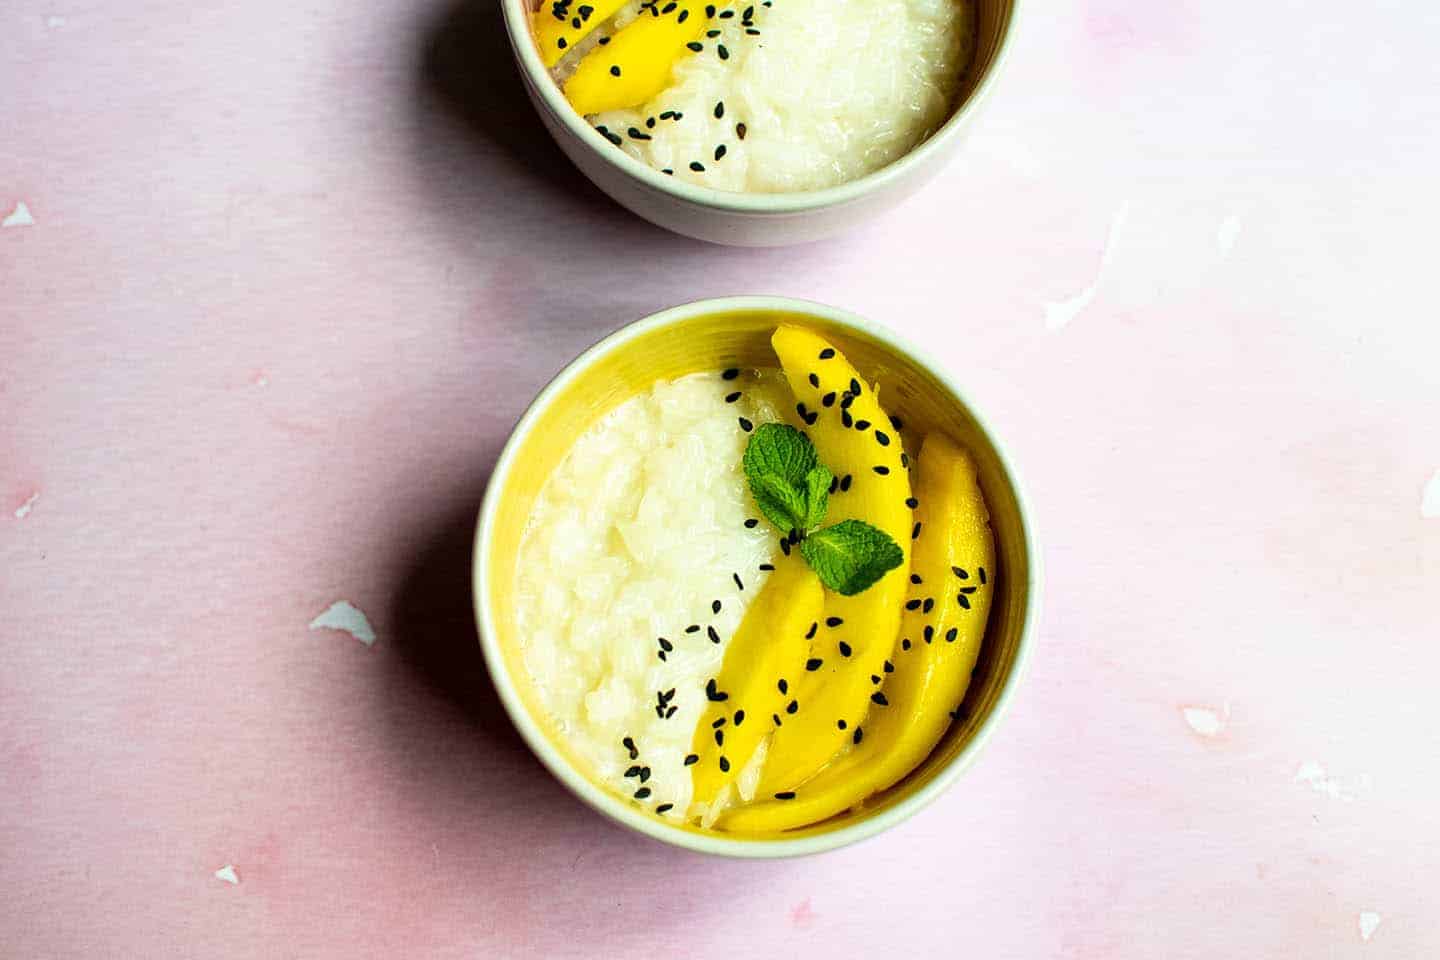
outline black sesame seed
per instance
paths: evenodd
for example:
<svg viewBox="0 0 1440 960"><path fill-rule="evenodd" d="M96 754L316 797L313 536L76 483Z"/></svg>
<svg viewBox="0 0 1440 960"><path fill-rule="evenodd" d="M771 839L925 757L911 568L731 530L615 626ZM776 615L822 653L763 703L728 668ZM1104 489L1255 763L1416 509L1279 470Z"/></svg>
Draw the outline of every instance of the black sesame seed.
<svg viewBox="0 0 1440 960"><path fill-rule="evenodd" d="M707 700L714 702L722 702L728 699L728 693L718 690L716 680L712 678L707 682L706 689Z"/></svg>
<svg viewBox="0 0 1440 960"><path fill-rule="evenodd" d="M777 690L783 695L788 693L788 682L782 677L777 683Z"/></svg>
<svg viewBox="0 0 1440 960"><path fill-rule="evenodd" d="M782 722L778 714L772 714L773 725L777 727L782 726Z"/></svg>
<svg viewBox="0 0 1440 960"><path fill-rule="evenodd" d="M718 633L712 625L706 627L707 636L713 644L718 644L721 642Z"/></svg>
<svg viewBox="0 0 1440 960"><path fill-rule="evenodd" d="M918 539L923 524L918 520L913 526L912 531L912 540Z"/></svg>
<svg viewBox="0 0 1440 960"><path fill-rule="evenodd" d="M842 410L847 410L853 405L854 395L847 393L842 397L840 405Z"/></svg>
<svg viewBox="0 0 1440 960"><path fill-rule="evenodd" d="M859 396L862 392L862 388L858 380L852 377L849 384L849 388L852 395Z"/></svg>
<svg viewBox="0 0 1440 960"><path fill-rule="evenodd" d="M934 598L926 598L922 610L923 613L928 614L933 610L934 604Z"/></svg>
<svg viewBox="0 0 1440 960"><path fill-rule="evenodd" d="M902 641L902 650L906 651L910 650L912 645L912 641L908 638L904 638Z"/></svg>
<svg viewBox="0 0 1440 960"><path fill-rule="evenodd" d="M822 405L827 408L833 406L836 400L836 394L834 391L827 393L821 398Z"/></svg>
<svg viewBox="0 0 1440 960"><path fill-rule="evenodd" d="M717 729L714 732L714 738L717 746L723 746L724 742L724 735L723 730Z"/></svg>
<svg viewBox="0 0 1440 960"><path fill-rule="evenodd" d="M623 775L626 778L638 777L641 769L638 765L634 766L630 766Z"/></svg>
<svg viewBox="0 0 1440 960"><path fill-rule="evenodd" d="M571 19L570 24L573 29L580 29L583 25L583 23L579 17L575 17Z"/></svg>
<svg viewBox="0 0 1440 960"><path fill-rule="evenodd" d="M872 684L877 685L881 682L881 678L879 675L871 674L870 677Z"/></svg>
<svg viewBox="0 0 1440 960"><path fill-rule="evenodd" d="M788 557L791 552L791 546L788 539L782 538L780 541L780 546L783 554Z"/></svg>
<svg viewBox="0 0 1440 960"><path fill-rule="evenodd" d="M712 606L712 613L717 614L721 611L722 607L721 601L717 599L717 600L712 601L711 608Z"/></svg>
<svg viewBox="0 0 1440 960"><path fill-rule="evenodd" d="M673 808L673 803L664 803L659 805L655 809L656 814L664 814Z"/></svg>
<svg viewBox="0 0 1440 960"><path fill-rule="evenodd" d="M757 526L759 522L757 518L747 518L744 522L744 526L748 529L753 529Z"/></svg>
<svg viewBox="0 0 1440 960"><path fill-rule="evenodd" d="M832 628L837 627L843 624L843 618L832 616L826 618L825 622L827 627L831 627Z"/></svg>
<svg viewBox="0 0 1440 960"><path fill-rule="evenodd" d="M843 719L837 720L837 726L839 730L843 730L847 729L847 722Z"/></svg>
<svg viewBox="0 0 1440 960"><path fill-rule="evenodd" d="M962 608L968 610L972 608L968 597L963 594L957 594L957 601Z"/></svg>
<svg viewBox="0 0 1440 960"><path fill-rule="evenodd" d="M638 750L632 737L627 736L622 739L622 744L627 750L632 760L638 758Z"/></svg>
<svg viewBox="0 0 1440 960"><path fill-rule="evenodd" d="M952 573L958 578L964 580L969 578L969 572L957 566L952 566Z"/></svg>
<svg viewBox="0 0 1440 960"><path fill-rule="evenodd" d="M621 68L617 65L612 65L609 70L609 73L614 77L621 77Z"/></svg>
<svg viewBox="0 0 1440 960"><path fill-rule="evenodd" d="M819 360L827 360L833 358L836 354L835 349L826 347L819 354Z"/></svg>
<svg viewBox="0 0 1440 960"><path fill-rule="evenodd" d="M839 478L832 475L831 482L829 486L828 492L831 496L837 492L839 484Z"/></svg>
<svg viewBox="0 0 1440 960"><path fill-rule="evenodd" d="M841 492L847 492L850 488L853 479L851 475L847 473L841 480L840 485Z"/></svg>
<svg viewBox="0 0 1440 960"><path fill-rule="evenodd" d="M805 636L807 640L813 639L818 629L818 622L812 622L810 627Z"/></svg>
<svg viewBox="0 0 1440 960"><path fill-rule="evenodd" d="M686 43L686 47L693 52L700 52L704 50L703 44L696 41Z"/></svg>
<svg viewBox="0 0 1440 960"><path fill-rule="evenodd" d="M852 649L848 643L842 640L838 645L838 650L843 657L851 657Z"/></svg>
<svg viewBox="0 0 1440 960"><path fill-rule="evenodd" d="M742 20L747 21L753 20L754 12L754 6L752 5L746 8L742 13Z"/></svg>
<svg viewBox="0 0 1440 960"><path fill-rule="evenodd" d="M646 118L645 124L647 129L653 129L656 124L656 118L652 117Z"/></svg>
<svg viewBox="0 0 1440 960"><path fill-rule="evenodd" d="M660 651L656 653L658 659L663 662L667 661L667 656L664 651Z"/></svg>
<svg viewBox="0 0 1440 960"><path fill-rule="evenodd" d="M728 772L730 769L730 763L726 757L722 755L719 759L719 767L722 772Z"/></svg>
<svg viewBox="0 0 1440 960"><path fill-rule="evenodd" d="M738 726L742 724L746 716L744 710L739 710L734 714L733 721L735 726Z"/></svg>
<svg viewBox="0 0 1440 960"><path fill-rule="evenodd" d="M664 168L661 172L666 175L673 176L675 172L670 168Z"/></svg>
<svg viewBox="0 0 1440 960"><path fill-rule="evenodd" d="M747 131L747 127L745 123L741 122L736 124L735 131L738 139L743 140L745 139Z"/></svg>
<svg viewBox="0 0 1440 960"><path fill-rule="evenodd" d="M804 419L807 425L812 426L817 422L819 416L818 412L809 412Z"/></svg>
<svg viewBox="0 0 1440 960"><path fill-rule="evenodd" d="M667 639L661 636L658 640L659 646L666 652L673 650L673 644Z"/></svg>
<svg viewBox="0 0 1440 960"><path fill-rule="evenodd" d="M848 429L853 426L853 419L848 411L842 408L841 417L842 426Z"/></svg>
<svg viewBox="0 0 1440 960"><path fill-rule="evenodd" d="M723 101L718 101L715 106L713 112L715 118L719 119L723 118L725 110Z"/></svg>
<svg viewBox="0 0 1440 960"><path fill-rule="evenodd" d="M693 161L689 164L689 168L693 171L698 172L704 172L705 168L703 164L697 161Z"/></svg>
<svg viewBox="0 0 1440 960"><path fill-rule="evenodd" d="M978 588L974 586L967 586L961 588L959 592L967 595L972 594L976 592Z"/></svg>
<svg viewBox="0 0 1440 960"><path fill-rule="evenodd" d="M743 582L737 573L732 573L732 579L739 591L744 591L744 586Z"/></svg>
<svg viewBox="0 0 1440 960"><path fill-rule="evenodd" d="M872 468L876 474L884 476L889 474L890 472L888 467L883 465L877 465Z"/></svg>
<svg viewBox="0 0 1440 960"><path fill-rule="evenodd" d="M806 661L805 668L808 672L813 672L819 669L823 665L823 660L819 658L811 658Z"/></svg>
<svg viewBox="0 0 1440 960"><path fill-rule="evenodd" d="M909 600L905 605L905 609L913 611L919 608L922 601L918 598Z"/></svg>
<svg viewBox="0 0 1440 960"><path fill-rule="evenodd" d="M915 585L919 585L923 582L921 577L917 574L912 573L909 578L911 583Z"/></svg>
<svg viewBox="0 0 1440 960"><path fill-rule="evenodd" d="M707 18L714 18L716 13L716 7L713 5L707 5L705 8L705 13Z"/></svg>
<svg viewBox="0 0 1440 960"><path fill-rule="evenodd" d="M597 45L603 46L608 44L612 37L606 36L601 38L597 41Z"/></svg>
<svg viewBox="0 0 1440 960"><path fill-rule="evenodd" d="M721 60L729 60L729 53L724 44L717 44L717 53ZM725 11L728 13L731 11Z"/></svg>
<svg viewBox="0 0 1440 960"><path fill-rule="evenodd" d="M724 144L720 144L715 149L713 156L714 160L718 162L726 155L727 149Z"/></svg>
<svg viewBox="0 0 1440 960"><path fill-rule="evenodd" d="M877 442L882 446L888 446L890 443L890 439L889 435L879 430L875 430L874 435Z"/></svg>
<svg viewBox="0 0 1440 960"><path fill-rule="evenodd" d="M776 568L771 564L766 563L764 564L760 564L758 568L762 571L772 571Z"/></svg>
<svg viewBox="0 0 1440 960"><path fill-rule="evenodd" d="M562 37L557 40L557 47L562 50L567 47L567 43L566 38Z"/></svg>
<svg viewBox="0 0 1440 960"><path fill-rule="evenodd" d="M665 7L661 9L661 14L668 14L674 11L677 7L677 3L672 1L673 2L667 3Z"/></svg>
<svg viewBox="0 0 1440 960"><path fill-rule="evenodd" d="M639 771L638 775L641 783L647 782L651 775L651 769L647 766L642 766Z"/></svg>
<svg viewBox="0 0 1440 960"><path fill-rule="evenodd" d="M861 727L857 727L852 737L852 743L856 745L860 744L863 738L863 730Z"/></svg>
<svg viewBox="0 0 1440 960"><path fill-rule="evenodd" d="M907 507L914 509L918 507L919 503L918 499L912 496L906 499L905 503Z"/></svg>
<svg viewBox="0 0 1440 960"><path fill-rule="evenodd" d="M734 11L728 9L719 13L719 19L730 19L734 17Z"/></svg>
<svg viewBox="0 0 1440 960"><path fill-rule="evenodd" d="M888 706L888 700L881 691L876 691L871 696L871 701L877 705L882 706Z"/></svg>
<svg viewBox="0 0 1440 960"><path fill-rule="evenodd" d="M751 28L747 28L745 31L746 34L752 36L759 36L761 32L757 29Z"/></svg>
<svg viewBox="0 0 1440 960"><path fill-rule="evenodd" d="M724 399L726 403L735 403L741 397L741 392L735 391L726 395Z"/></svg>
<svg viewBox="0 0 1440 960"><path fill-rule="evenodd" d="M636 799L645 799L649 797L652 791L649 787L641 787L634 792L633 797Z"/></svg>
<svg viewBox="0 0 1440 960"><path fill-rule="evenodd" d="M883 669L886 674L894 672L894 666L889 660L885 660L883 665Z"/></svg>
<svg viewBox="0 0 1440 960"><path fill-rule="evenodd" d="M741 416L738 420L740 427L747 433L753 429L753 423L749 420Z"/></svg>
<svg viewBox="0 0 1440 960"><path fill-rule="evenodd" d="M864 419L860 419L855 422L855 429L862 432L870 428L871 422Z"/></svg>
<svg viewBox="0 0 1440 960"><path fill-rule="evenodd" d="M790 800L795 798L796 794L794 791L782 791L774 793L774 798L778 800Z"/></svg>
<svg viewBox="0 0 1440 960"><path fill-rule="evenodd" d="M924 639L927 644L932 642L934 633L934 629L932 625L926 625L924 629Z"/></svg>
<svg viewBox="0 0 1440 960"><path fill-rule="evenodd" d="M808 375L808 379L812 387L818 389L820 385L819 377L813 372Z"/></svg>
<svg viewBox="0 0 1440 960"><path fill-rule="evenodd" d="M712 722L712 729L718 729L724 726L727 721L727 717L721 716Z"/></svg>
<svg viewBox="0 0 1440 960"><path fill-rule="evenodd" d="M627 130L627 134L633 139L643 141L648 141L652 139L649 135L644 133L635 127L632 127Z"/></svg>
<svg viewBox="0 0 1440 960"><path fill-rule="evenodd" d="M721 33L721 31L717 29L707 30L706 34L707 38L711 38L712 39L719 36Z"/></svg>
<svg viewBox="0 0 1440 960"><path fill-rule="evenodd" d="M698 755L693 753L688 755L684 758L683 765L688 766L695 764L699 759Z"/></svg>
<svg viewBox="0 0 1440 960"><path fill-rule="evenodd" d="M946 633L945 638L947 642L953 642L956 640L958 633L958 628L952 626Z"/></svg>
<svg viewBox="0 0 1440 960"><path fill-rule="evenodd" d="M688 9L683 9L677 19L677 23L683 23L689 18L690 12Z"/></svg>
<svg viewBox="0 0 1440 960"><path fill-rule="evenodd" d="M692 634L698 632L702 628L697 624L691 624L684 629L687 634Z"/></svg>
<svg viewBox="0 0 1440 960"><path fill-rule="evenodd" d="M987 583L987 579L986 572L983 566L978 568L978 574L980 583L983 585Z"/></svg>
<svg viewBox="0 0 1440 960"><path fill-rule="evenodd" d="M793 715L798 711L799 706L797 700L792 699L786 706L785 713Z"/></svg>
<svg viewBox="0 0 1440 960"><path fill-rule="evenodd" d="M910 466L910 459L907 453L902 452L900 456L900 461L902 468L908 469Z"/></svg>

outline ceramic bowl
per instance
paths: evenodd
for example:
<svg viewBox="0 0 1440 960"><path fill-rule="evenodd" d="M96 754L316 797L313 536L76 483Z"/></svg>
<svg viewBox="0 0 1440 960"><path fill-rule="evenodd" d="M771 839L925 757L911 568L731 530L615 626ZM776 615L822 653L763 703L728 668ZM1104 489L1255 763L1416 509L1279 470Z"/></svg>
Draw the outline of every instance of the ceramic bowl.
<svg viewBox="0 0 1440 960"><path fill-rule="evenodd" d="M473 596L482 649L495 687L514 724L542 763L584 802L618 822L655 839L696 851L742 857L780 857L818 852L859 840L891 827L929 803L968 767L996 726L1014 692L1030 645L1040 598L1039 558L1019 482L1000 442L959 387L917 349L886 330L843 311L813 303L771 297L742 297L693 302L627 325L574 360L534 400L505 445L488 484L474 543ZM551 736L522 658L515 613L515 562L527 520L542 486L577 437L607 411L657 382L700 371L777 365L768 338L781 321L801 322L832 340L864 374L877 380L912 429L942 429L968 449L976 461L996 540L999 575L982 652L966 699L967 717L953 726L925 762L905 779L857 809L801 830L760 837L732 835L680 825L652 814L586 777L565 743Z"/></svg>
<svg viewBox="0 0 1440 960"><path fill-rule="evenodd" d="M574 164L605 193L636 214L674 232L715 243L743 246L779 246L816 240L842 232L900 203L932 178L952 156L971 128L1003 61L1015 16L1016 0L978 0L977 42L974 59L950 119L931 137L897 161L866 177L824 190L778 194L734 193L696 186L659 173L612 145L570 106L540 59L529 23L535 0L501 0L509 37L524 85L547 130Z"/></svg>

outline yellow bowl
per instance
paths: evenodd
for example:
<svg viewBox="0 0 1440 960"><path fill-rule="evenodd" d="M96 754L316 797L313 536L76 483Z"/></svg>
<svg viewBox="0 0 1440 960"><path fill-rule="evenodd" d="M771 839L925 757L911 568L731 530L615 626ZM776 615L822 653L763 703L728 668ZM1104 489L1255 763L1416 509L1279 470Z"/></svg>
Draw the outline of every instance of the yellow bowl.
<svg viewBox="0 0 1440 960"><path fill-rule="evenodd" d="M473 593L481 644L492 680L517 729L547 768L586 803L620 823L661 841L703 852L743 857L780 857L820 852L862 839L898 823L935 798L971 763L1010 701L1030 646L1039 601L1039 558L1019 482L999 442L953 382L892 333L841 310L803 301L766 297L742 297L695 302L667 310L624 327L577 358L542 391L518 423L491 476L480 515L474 549ZM953 725L928 759L900 783L853 810L807 828L769 836L743 836L679 825L646 812L588 778L566 744L551 735L522 659L515 613L514 568L524 530L540 490L576 438L607 411L662 380L730 367L776 367L769 336L780 322L802 323L830 338L867 377L880 382L889 407L919 433L942 429L969 450L976 461L996 540L999 577L980 659L966 701L968 718Z"/></svg>

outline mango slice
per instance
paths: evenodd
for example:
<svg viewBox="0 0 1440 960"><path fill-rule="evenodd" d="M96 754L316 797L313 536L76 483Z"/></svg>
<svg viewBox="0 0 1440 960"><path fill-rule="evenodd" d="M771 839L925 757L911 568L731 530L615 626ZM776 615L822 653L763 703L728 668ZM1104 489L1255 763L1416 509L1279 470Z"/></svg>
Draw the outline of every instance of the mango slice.
<svg viewBox="0 0 1440 960"><path fill-rule="evenodd" d="M874 391L840 352L809 329L781 325L771 340L798 403L797 408L821 460L837 477L825 525L858 518L888 533L901 547L905 560L862 593L847 597L826 590L824 615L812 640L800 683L793 684L797 706L793 713L782 713L765 761L759 795L792 791L861 737L867 712L886 709L884 695L871 678L880 676L895 644L907 583L912 527L911 492L906 458L898 434Z"/></svg>
<svg viewBox="0 0 1440 960"><path fill-rule="evenodd" d="M706 5L692 0L678 0L652 6L638 18L614 34L607 45L596 47L584 56L562 89L576 112L585 115L640 106L661 93L669 84L673 64L687 52L687 44L695 44L707 25Z"/></svg>
<svg viewBox="0 0 1440 960"><path fill-rule="evenodd" d="M612 16L625 4L626 0L544 0L534 18L534 33L540 56L547 67L553 66L581 41Z"/></svg>
<svg viewBox="0 0 1440 960"><path fill-rule="evenodd" d="M693 801L710 805L747 764L761 740L774 729L773 716L781 716L792 697L790 686L798 681L809 644L805 636L822 615L824 592L814 572L797 555L780 559L728 644L719 675L706 690L710 700L692 736L692 754L698 757L693 768Z"/></svg>
<svg viewBox="0 0 1440 960"><path fill-rule="evenodd" d="M912 584L901 625L901 647L894 652L892 673L884 674L883 690L891 705L871 712L862 743L784 800L764 796L752 805L735 809L719 822L723 829L741 832L776 832L816 823L852 807L903 778L930 754L960 707L983 640L995 581L994 543L973 460L947 437L932 433L924 439L916 464L916 518L922 527L913 547L912 571L920 582Z"/></svg>

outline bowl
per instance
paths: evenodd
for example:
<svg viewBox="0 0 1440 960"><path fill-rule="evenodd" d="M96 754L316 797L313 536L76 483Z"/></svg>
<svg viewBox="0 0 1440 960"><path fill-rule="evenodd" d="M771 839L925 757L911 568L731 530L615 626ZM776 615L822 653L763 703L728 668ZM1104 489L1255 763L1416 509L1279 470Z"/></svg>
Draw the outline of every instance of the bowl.
<svg viewBox="0 0 1440 960"><path fill-rule="evenodd" d="M1011 701L1030 647L1039 601L1039 558L1018 478L999 441L955 382L924 359L924 353L887 330L849 313L815 303L774 297L738 297L694 302L631 323L587 350L545 387L519 421L499 457L487 487L474 542L473 595L481 645L493 684L517 729L543 764L585 803L619 823L658 840L691 850L741 857L779 857L813 853L851 843L891 827L927 805L971 764ZM967 718L954 724L923 764L894 786L867 801L865 806L803 829L762 837L730 835L674 823L640 809L586 777L564 743L551 739L522 658L514 609L514 564L529 515L543 485L578 436L607 411L659 381L705 370L776 365L769 338L778 322L805 324L833 341L863 373L877 380L910 422L925 429L942 428L972 453L991 516L1000 574L980 658L966 698Z"/></svg>
<svg viewBox="0 0 1440 960"><path fill-rule="evenodd" d="M966 137L1003 61L1015 16L1016 0L978 0L976 52L951 117L936 133L897 161L865 177L823 190L775 194L737 193L696 186L659 173L611 144L572 108L542 62L529 24L535 0L501 0L506 26L524 86L545 127L572 162L605 193L636 214L664 228L700 240L736 246L778 246L818 240L848 229L900 203L937 174Z"/></svg>

